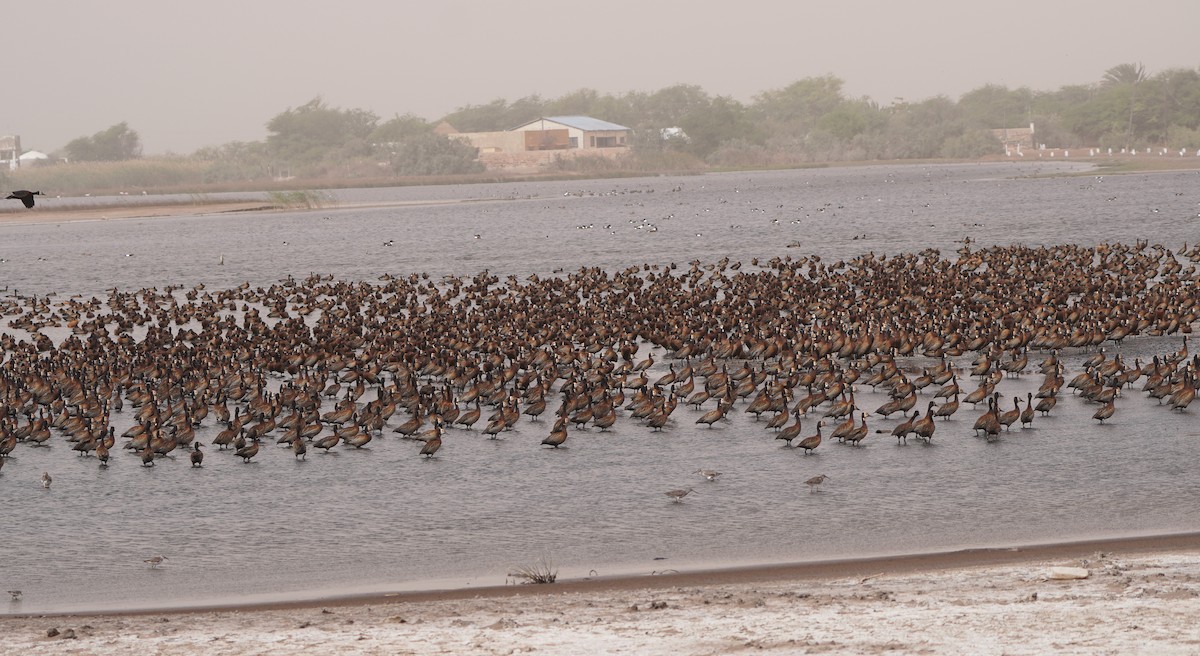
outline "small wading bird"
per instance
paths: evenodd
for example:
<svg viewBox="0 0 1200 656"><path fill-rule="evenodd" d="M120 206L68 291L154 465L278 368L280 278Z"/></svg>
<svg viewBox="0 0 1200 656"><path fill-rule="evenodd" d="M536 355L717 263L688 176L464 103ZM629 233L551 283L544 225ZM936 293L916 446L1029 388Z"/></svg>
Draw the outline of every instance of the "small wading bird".
<svg viewBox="0 0 1200 656"><path fill-rule="evenodd" d="M830 478L826 475L822 474L811 478L804 482L810 487L810 493L815 492L817 488L827 479Z"/></svg>
<svg viewBox="0 0 1200 656"><path fill-rule="evenodd" d="M19 601L22 595L22 590L10 590L6 592L8 592L12 597L12 601Z"/></svg>
<svg viewBox="0 0 1200 656"><path fill-rule="evenodd" d="M44 472L41 477L41 483L44 489L49 489L52 482L52 478L48 472Z"/></svg>
<svg viewBox="0 0 1200 656"><path fill-rule="evenodd" d="M684 497L693 492L693 488L688 488L684 489L675 489L664 492L673 502L680 503Z"/></svg>
<svg viewBox="0 0 1200 656"><path fill-rule="evenodd" d="M157 568L163 561L167 560L167 557L159 555L145 560L143 561L148 564L150 568Z"/></svg>
<svg viewBox="0 0 1200 656"><path fill-rule="evenodd" d="M39 191L17 190L11 192L5 199L14 199L21 200L26 208L33 208L35 204L35 200L33 196L43 194Z"/></svg>
<svg viewBox="0 0 1200 656"><path fill-rule="evenodd" d="M721 474L721 472L713 470L705 469L701 469L693 472L702 476L708 481L715 481Z"/></svg>

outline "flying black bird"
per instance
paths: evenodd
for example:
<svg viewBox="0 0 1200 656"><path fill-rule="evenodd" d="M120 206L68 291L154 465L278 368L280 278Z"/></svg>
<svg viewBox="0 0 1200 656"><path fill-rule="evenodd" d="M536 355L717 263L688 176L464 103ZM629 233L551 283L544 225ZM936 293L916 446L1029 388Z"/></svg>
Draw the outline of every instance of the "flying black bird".
<svg viewBox="0 0 1200 656"><path fill-rule="evenodd" d="M42 192L38 191L19 190L13 191L5 199L17 199L22 201L26 208L33 208L35 203L34 195L42 195Z"/></svg>

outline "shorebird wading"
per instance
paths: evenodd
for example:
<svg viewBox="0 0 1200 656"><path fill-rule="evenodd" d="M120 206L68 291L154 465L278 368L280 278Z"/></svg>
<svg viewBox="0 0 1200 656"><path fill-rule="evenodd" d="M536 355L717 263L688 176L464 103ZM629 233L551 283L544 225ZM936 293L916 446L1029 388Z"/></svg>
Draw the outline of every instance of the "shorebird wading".
<svg viewBox="0 0 1200 656"><path fill-rule="evenodd" d="M677 503L681 503L684 497L693 492L693 488L688 488L684 489L675 489L664 492L671 500Z"/></svg>

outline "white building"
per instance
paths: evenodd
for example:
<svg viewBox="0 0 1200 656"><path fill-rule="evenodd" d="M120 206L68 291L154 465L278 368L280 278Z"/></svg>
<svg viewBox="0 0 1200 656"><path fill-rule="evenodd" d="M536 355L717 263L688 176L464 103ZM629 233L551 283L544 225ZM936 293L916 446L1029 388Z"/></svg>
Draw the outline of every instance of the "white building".
<svg viewBox="0 0 1200 656"><path fill-rule="evenodd" d="M35 150L30 150L20 155L19 161L22 166L35 163L41 161L49 160L49 156L45 153Z"/></svg>
<svg viewBox="0 0 1200 656"><path fill-rule="evenodd" d="M627 147L631 129L617 124L586 116L557 116L555 117L543 117L514 128L510 131L525 133L525 150L555 150L578 149L617 148Z"/></svg>
<svg viewBox="0 0 1200 656"><path fill-rule="evenodd" d="M505 131L468 133L447 133L450 137L466 141L480 150L481 154L498 153L511 154L546 151L591 151L595 154L603 154L596 151L623 151L629 148L632 130L627 127L586 116L556 116L539 118Z"/></svg>
<svg viewBox="0 0 1200 656"><path fill-rule="evenodd" d="M587 116L554 116L539 118L508 130L493 132L461 133L454 131L452 126L444 124L438 126L439 133L468 143L479 150L479 160L490 169L531 172L559 160L581 157L617 158L629 152L632 132L630 128Z"/></svg>

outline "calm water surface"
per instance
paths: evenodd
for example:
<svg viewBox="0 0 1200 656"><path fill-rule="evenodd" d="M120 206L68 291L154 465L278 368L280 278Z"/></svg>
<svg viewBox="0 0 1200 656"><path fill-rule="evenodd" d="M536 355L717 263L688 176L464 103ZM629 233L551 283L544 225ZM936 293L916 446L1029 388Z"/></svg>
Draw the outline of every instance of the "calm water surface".
<svg viewBox="0 0 1200 656"><path fill-rule="evenodd" d="M1138 392L1121 401L1114 419L1101 427L1090 418L1096 407L1064 394L1053 414L990 444L973 436L970 405L939 426L932 444L897 445L888 433L901 419L869 418L873 433L860 449L827 442L810 456L785 448L738 406L729 421L708 429L693 424L701 412L681 406L661 434L623 417L611 432L573 431L565 449L539 447L549 427L524 421L494 442L474 432L450 430L436 459L418 458L417 447L388 430L362 450L340 449L299 462L270 439L252 465L212 449L202 470L191 470L185 456L143 469L135 455L122 451L102 471L94 458L77 458L57 433L49 449L20 445L0 475L0 590L23 589L21 603L0 602L0 613L159 607L501 583L511 569L549 557L564 577L888 554L1112 536L1200 530L1200 481L1192 464L1200 450L1200 429L1191 413L1172 413ZM104 289L205 283L210 290L319 273L350 280L373 280L386 273L549 275L587 265L616 270L639 264L819 255L828 259L939 248L947 258L967 235L981 245L1128 242L1144 239L1174 248L1200 239L1200 175L1194 172L1112 176L1030 177L1068 170L1071 165L1042 163L850 168L614 180L330 191L337 203L323 210L0 227L0 286L25 293L102 294ZM1176 351L1179 339L1136 338L1117 348L1130 361ZM1000 383L1007 404L1041 382L1032 371ZM670 503L663 492L688 485L697 489L683 504ZM860 406L871 410L887 400L867 388L858 390ZM810 494L803 481L822 472L830 477L819 494ZM691 473L701 467L725 472L713 483ZM113 419L118 434L134 421L128 409ZM1068 381L1087 353L1066 356ZM161 553L169 560L152 571L141 561ZM196 437L207 443L217 432L209 420ZM50 492L37 484L42 470L55 476ZM660 351L650 380L668 371ZM817 416L808 416L802 435L814 433Z"/></svg>

